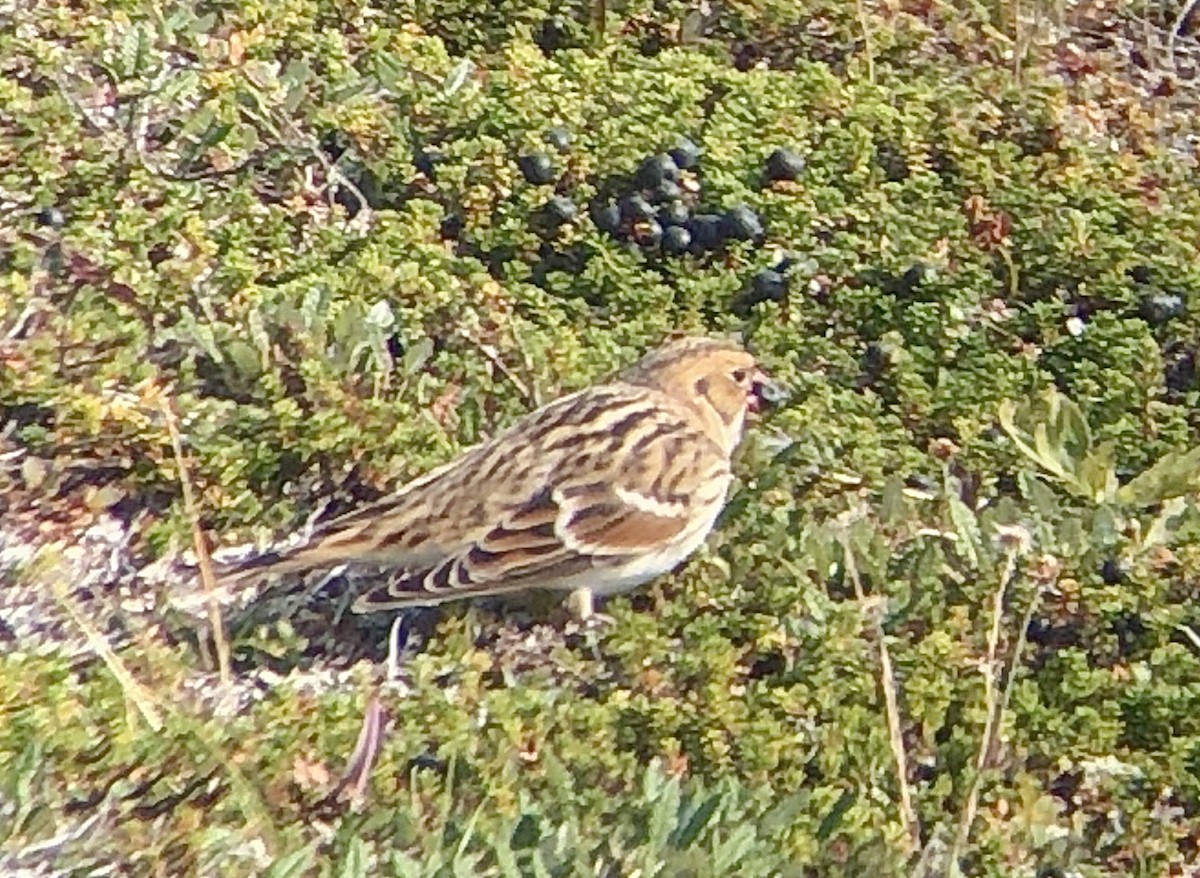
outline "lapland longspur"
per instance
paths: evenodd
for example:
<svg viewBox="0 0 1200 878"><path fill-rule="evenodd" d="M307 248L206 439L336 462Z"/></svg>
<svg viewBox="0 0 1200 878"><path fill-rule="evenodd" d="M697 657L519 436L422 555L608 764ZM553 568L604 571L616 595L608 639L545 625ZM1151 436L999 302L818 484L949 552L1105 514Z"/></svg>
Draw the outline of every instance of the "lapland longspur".
<svg viewBox="0 0 1200 878"><path fill-rule="evenodd" d="M459 598L505 594L533 589L557 589L574 592L585 614L592 597L627 591L675 567L701 546L723 508L732 478L731 459L748 418L779 393L749 353L732 341L691 336L666 343L611 380L553 401L522 418L511 429L403 486L391 496L320 525L304 544L260 555L221 572L221 584L235 589L263 576L356 567L382 571L372 587L359 594L352 608L359 612L435 604Z"/></svg>

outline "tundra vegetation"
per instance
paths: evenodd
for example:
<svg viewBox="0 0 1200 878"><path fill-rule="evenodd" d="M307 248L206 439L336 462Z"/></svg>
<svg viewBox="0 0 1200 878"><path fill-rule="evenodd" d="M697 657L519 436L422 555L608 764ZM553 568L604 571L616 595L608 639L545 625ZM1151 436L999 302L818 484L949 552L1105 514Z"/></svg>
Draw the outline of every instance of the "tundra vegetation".
<svg viewBox="0 0 1200 878"><path fill-rule="evenodd" d="M29 4L0 1L0 559L0 870L7 874L519 876L1188 875L1200 864L1199 206L1194 21L1174 4L793 0L429 3L407 0L70 0ZM676 331L741 334L792 395L744 450L735 495L706 551L669 578L605 605L615 624L589 637L571 634L551 611L456 605L414 620L414 642L390 680L381 680L388 626L333 617L316 627L285 619L230 630L231 680L136 572L191 548L194 528L229 546L294 531L321 508L370 498L444 460L553 395L586 385ZM384 711L367 777L337 785L376 704Z"/></svg>

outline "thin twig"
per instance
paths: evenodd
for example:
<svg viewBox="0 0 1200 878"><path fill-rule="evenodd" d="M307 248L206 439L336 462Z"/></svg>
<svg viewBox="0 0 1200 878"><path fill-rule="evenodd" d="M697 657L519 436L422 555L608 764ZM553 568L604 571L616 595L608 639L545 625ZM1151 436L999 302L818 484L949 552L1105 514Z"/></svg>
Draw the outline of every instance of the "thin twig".
<svg viewBox="0 0 1200 878"><path fill-rule="evenodd" d="M169 397L163 397L161 404L176 461L186 514L190 521L194 547L197 556L201 582L206 593L209 622L217 655L219 673L222 683L228 688L231 683L230 656L221 610L217 597L216 579L212 561L199 519L198 510L183 451L177 417Z"/></svg>
<svg viewBox="0 0 1200 878"><path fill-rule="evenodd" d="M1019 279L1015 261L1008 247L1002 245L996 248L1003 260L1008 271L1008 287L1010 296L1012 301L1020 301Z"/></svg>
<svg viewBox="0 0 1200 878"><path fill-rule="evenodd" d="M959 822L958 831L947 862L947 875L959 875L958 863L962 851L968 842L977 811L984 773L999 732L1000 723L1011 687L1011 679L1025 641L1025 630L1033 611L1033 601L1027 613L1027 620L1019 635L1018 646L1011 658L1009 687L1003 700L997 698L999 639L1003 620L1005 596L1015 576L1018 546L1011 546L1007 551L1003 570L993 598L992 618L989 629L984 670L986 715L984 729L977 755L975 770Z"/></svg>
<svg viewBox="0 0 1200 878"><path fill-rule="evenodd" d="M80 612L63 581L56 576L51 582L56 599L83 633L90 647L102 660L117 680L126 696L135 706L153 731L160 732L164 726L164 720L156 704L153 692L135 678L118 656L102 633Z"/></svg>
<svg viewBox="0 0 1200 878"><path fill-rule="evenodd" d="M1008 587L1011 583L1014 575L1016 558L1016 549L1010 549L1006 556L1004 568L998 586L993 595L992 617L987 640L987 654L985 668L985 702L987 706L987 716L985 720L984 742L989 743L994 731L994 725L999 719L996 715L998 704L996 693L999 674L998 660L999 644L1003 621L1005 601ZM989 746L981 746L976 762L977 771L982 771L986 766L990 753Z"/></svg>
<svg viewBox="0 0 1200 878"><path fill-rule="evenodd" d="M1167 46L1168 58L1173 72L1177 72L1176 55L1176 45L1179 33L1187 19L1195 10L1200 0L1187 0L1181 7L1171 26L1167 36Z"/></svg>
<svg viewBox="0 0 1200 878"><path fill-rule="evenodd" d="M901 820L910 837L914 851L920 848L920 825L912 801L911 792L907 780L908 772L906 751L904 746L894 671L881 618L876 614L873 619L874 635L879 648L880 668L880 682L884 697L889 739L895 763L900 799ZM847 535L843 534L840 539L843 550L845 571L851 581L860 604L865 604L866 598L851 545Z"/></svg>
<svg viewBox="0 0 1200 878"><path fill-rule="evenodd" d="M1179 623L1174 627L1186 637L1197 650L1200 650L1200 634L1197 633L1196 630L1185 624Z"/></svg>
<svg viewBox="0 0 1200 878"><path fill-rule="evenodd" d="M1039 582L1022 618L1021 625L1010 662L1000 706L1001 717L1007 712L1015 686L1018 664L1023 653L1027 640L1028 631L1037 608L1048 583Z"/></svg>
<svg viewBox="0 0 1200 878"><path fill-rule="evenodd" d="M377 761L382 745L388 717L383 708L377 692L372 692L366 706L358 738L345 770L331 794L331 798L346 798L357 811L365 801L371 772Z"/></svg>
<svg viewBox="0 0 1200 878"><path fill-rule="evenodd" d="M322 166L326 176L326 199L331 208L337 198L332 186L338 185L346 189L357 202L356 216L361 216L363 222L368 222L373 214L373 210L367 198L361 190L340 168L337 161L328 157L317 138L301 130L294 120L286 116L276 117L271 109L259 103L269 121L280 120L318 163Z"/></svg>
<svg viewBox="0 0 1200 878"><path fill-rule="evenodd" d="M459 334L477 348L493 365L500 372L513 384L527 404L536 407L540 405L539 395L506 364L495 347L475 337L464 329L459 328Z"/></svg>
<svg viewBox="0 0 1200 878"><path fill-rule="evenodd" d="M865 0L855 0L856 13L863 33L865 60L866 58L868 82L874 85L876 81L874 55L870 26L865 6Z"/></svg>
<svg viewBox="0 0 1200 878"><path fill-rule="evenodd" d="M604 45L607 32L607 4L606 0L593 0L592 9L592 24L596 44L600 46Z"/></svg>

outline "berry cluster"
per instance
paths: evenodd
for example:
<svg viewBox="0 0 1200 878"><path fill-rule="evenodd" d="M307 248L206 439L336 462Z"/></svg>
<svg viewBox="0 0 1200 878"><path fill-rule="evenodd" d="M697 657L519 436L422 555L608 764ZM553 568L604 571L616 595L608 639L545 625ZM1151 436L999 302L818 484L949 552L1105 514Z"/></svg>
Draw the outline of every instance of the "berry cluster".
<svg viewBox="0 0 1200 878"><path fill-rule="evenodd" d="M588 213L596 228L616 239L630 241L647 251L659 252L665 256L700 255L718 250L731 241L745 241L760 245L766 234L758 214L746 205L738 205L721 212L703 210L699 169L702 150L689 138L680 138L671 150L646 157L629 180L618 181L589 205ZM546 185L556 181L552 160L544 152L523 154L517 161L524 178L533 185ZM540 213L546 228L551 231L576 218L577 208L568 196L558 194L547 200ZM546 140L562 150L569 142L569 136L559 128L546 133Z"/></svg>
<svg viewBox="0 0 1200 878"><path fill-rule="evenodd" d="M764 224L754 209L742 203L721 210L705 204L701 164L704 151L691 139L681 136L670 149L644 157L632 174L598 181L599 194L586 206L586 213L596 230L663 260L688 256L698 259L723 252L732 242L744 242L758 248L766 239ZM578 222L582 212L571 196L569 178L564 176L555 155L570 151L573 136L566 128L552 127L542 134L548 149L534 149L519 155L515 163L525 181L532 186L556 188L531 217L531 226L544 240L535 276L550 270L574 270L585 256L577 246L563 254L553 245L563 226ZM774 267L762 269L749 279L737 306L785 300L790 285L786 271L792 260L784 260ZM805 159L792 149L775 148L765 159L762 171L763 185L800 180L805 170ZM436 148L426 148L415 155L414 166L430 181L435 179L437 164L445 158ZM445 237L457 239L461 230L461 213L449 211L442 230Z"/></svg>

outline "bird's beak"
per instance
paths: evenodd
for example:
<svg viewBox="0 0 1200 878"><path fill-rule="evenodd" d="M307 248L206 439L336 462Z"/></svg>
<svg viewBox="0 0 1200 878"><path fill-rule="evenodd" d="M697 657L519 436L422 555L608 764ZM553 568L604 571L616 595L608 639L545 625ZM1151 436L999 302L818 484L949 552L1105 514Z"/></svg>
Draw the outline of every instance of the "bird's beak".
<svg viewBox="0 0 1200 878"><path fill-rule="evenodd" d="M773 407L781 403L786 399L788 394L784 388L768 376L761 370L757 370L751 385L750 408L753 412L757 413L767 408Z"/></svg>

